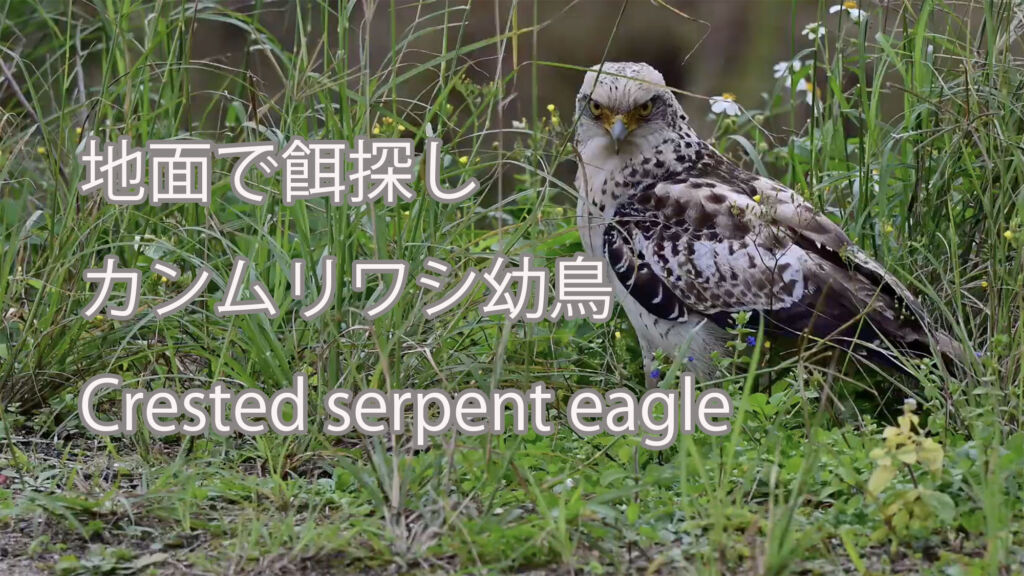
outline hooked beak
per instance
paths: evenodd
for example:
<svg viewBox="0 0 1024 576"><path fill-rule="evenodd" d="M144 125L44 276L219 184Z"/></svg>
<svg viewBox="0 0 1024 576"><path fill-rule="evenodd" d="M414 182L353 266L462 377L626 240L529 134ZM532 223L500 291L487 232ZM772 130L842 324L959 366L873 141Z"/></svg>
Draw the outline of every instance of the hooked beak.
<svg viewBox="0 0 1024 576"><path fill-rule="evenodd" d="M616 151L618 151L620 144L628 135L630 131L626 124L622 115L617 115L612 120L612 122L608 129L613 141Z"/></svg>

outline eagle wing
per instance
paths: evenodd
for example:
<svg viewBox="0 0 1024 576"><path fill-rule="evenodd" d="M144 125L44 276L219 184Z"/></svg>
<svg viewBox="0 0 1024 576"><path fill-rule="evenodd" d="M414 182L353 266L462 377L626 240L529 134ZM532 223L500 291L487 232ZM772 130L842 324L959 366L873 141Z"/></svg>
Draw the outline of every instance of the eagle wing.
<svg viewBox="0 0 1024 576"><path fill-rule="evenodd" d="M666 320L685 321L688 309L699 313L726 328L735 312L746 310L765 317L767 330L795 335L806 333L819 338L837 337L874 341L881 336L906 348L924 352L934 340L946 355L959 356L958 345L943 333L930 340L923 311L908 289L856 246L837 225L795 193L774 181L749 174L709 147L687 173L637 186L637 191L617 207L612 223L604 229L604 251L613 271L628 293L652 314Z"/></svg>

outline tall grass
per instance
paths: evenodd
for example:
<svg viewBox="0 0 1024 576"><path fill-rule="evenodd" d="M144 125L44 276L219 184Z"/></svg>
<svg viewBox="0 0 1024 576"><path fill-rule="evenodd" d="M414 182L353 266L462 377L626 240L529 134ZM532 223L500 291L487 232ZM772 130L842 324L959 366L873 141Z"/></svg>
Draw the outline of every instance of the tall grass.
<svg viewBox="0 0 1024 576"><path fill-rule="evenodd" d="M492 36L469 42L470 11L456 2L307 2L291 12L296 26L282 39L263 24L286 7L260 2L239 11L214 2L98 2L93 5L34 1L0 3L3 76L0 125L0 314L0 383L5 451L0 466L15 484L0 497L0 512L14 527L39 518L32 555L62 559L69 573L120 567L140 559L151 540L176 561L211 572L303 570L326 566L348 570L507 571L541 568L595 572L778 573L841 565L856 572L965 566L983 573L1007 573L1022 557L1020 463L1024 463L1021 307L1024 169L1021 41L1008 39L1014 15L1010 3L907 2L872 11L870 28L818 8L830 31L815 43L794 34L794 55L814 63L816 114L779 80L738 119L719 119L710 138L744 166L780 179L835 217L854 239L921 294L929 311L973 352L952 374L938 361L922 362L910 387L923 405L923 426L946 447L946 470L934 478L917 477L908 463L892 488L927 489L955 499L955 517L921 510L904 529L864 487L875 465L869 455L902 398L859 396L849 390L881 383L826 372L799 360L771 372L771 350L745 350L741 333L718 378L740 407L734 432L728 438L686 437L665 454L639 450L634 439L579 438L563 428L555 436L443 437L428 451L413 451L405 437L332 439L318 432L296 437L156 439L144 434L105 443L83 434L74 409L79 384L99 372L119 372L130 387L185 387L222 382L274 392L298 370L310 375L310 407L332 388L483 388L546 381L563 399L577 387L641 387L639 352L623 316L598 327L585 322L518 324L478 314L483 290L433 322L421 310L436 296L411 284L391 312L369 323L360 312L384 287L354 293L349 272L357 259L405 259L416 275L427 256L444 258L461 274L486 267L494 253L536 255L544 266L581 248L574 225L572 186L555 169L571 159L571 111L545 112L535 94L513 94L516 75L536 76L537 66L517 52L542 27L572 24L539 21L535 6L496 2ZM116 206L76 191L83 174L74 154L83 137L200 138L223 142L351 139L364 134L425 138L430 131L446 142L445 176L451 183L476 176L487 193L454 206L431 201L420 186L417 201L396 206L332 207L323 199L282 206L279 178L257 179L271 199L263 207L242 203L228 191L228 164L217 163L212 205ZM170 284L147 275L140 314L130 321L86 320L78 314L92 294L81 274L110 254L145 272L155 258L176 263L186 274ZM236 256L246 257L281 307L279 317L213 315ZM245 45L235 56L194 58L196 31L218 24L244 31ZM336 256L340 281L331 310L307 323L296 312L318 294L323 256ZM202 265L216 274L203 296L175 315L160 320L149 309L187 286ZM298 257L308 262L307 302L289 298L289 263ZM531 121L514 129L502 106L509 97L530 99ZM390 40L383 55L363 17L387 21ZM504 70L499 61L513 62L514 72L480 80L478 70ZM416 13L409 28L399 27L395 4ZM687 97L690 115L703 115L705 102ZM420 51L423 38L436 38L436 52Z"/></svg>

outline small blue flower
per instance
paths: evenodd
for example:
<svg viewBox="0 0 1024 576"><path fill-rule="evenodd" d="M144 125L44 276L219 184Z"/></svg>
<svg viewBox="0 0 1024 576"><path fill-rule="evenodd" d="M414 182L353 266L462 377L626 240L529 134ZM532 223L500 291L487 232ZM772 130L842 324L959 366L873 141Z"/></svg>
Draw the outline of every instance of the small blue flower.
<svg viewBox="0 0 1024 576"><path fill-rule="evenodd" d="M657 379L656 380L661 378L662 374L661 370L657 368L656 368L651 371L650 375L653 379Z"/></svg>
<svg viewBox="0 0 1024 576"><path fill-rule="evenodd" d="M687 362L690 363L694 362L695 360L693 356L688 356L687 358Z"/></svg>
<svg viewBox="0 0 1024 576"><path fill-rule="evenodd" d="M756 345L756 337L752 336L747 336L746 341L747 345L752 347Z"/></svg>
<svg viewBox="0 0 1024 576"><path fill-rule="evenodd" d="M982 358L984 355L984 353L980 351L976 351L974 355L978 358Z"/></svg>

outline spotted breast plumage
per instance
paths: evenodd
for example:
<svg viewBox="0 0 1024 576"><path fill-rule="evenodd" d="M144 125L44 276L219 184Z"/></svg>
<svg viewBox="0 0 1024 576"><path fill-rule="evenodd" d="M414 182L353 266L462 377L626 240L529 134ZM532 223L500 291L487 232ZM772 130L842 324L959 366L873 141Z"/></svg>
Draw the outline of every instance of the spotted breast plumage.
<svg viewBox="0 0 1024 576"><path fill-rule="evenodd" d="M934 350L951 357L960 356L960 346L949 336L930 327L921 308L906 287L851 242L841 228L797 194L776 181L746 172L695 135L680 105L655 69L642 63L605 63L589 70L577 98L576 143L580 163L575 183L579 192L578 225L586 252L605 257L613 274L617 298L637 331L648 373L654 371L654 353L660 349L671 357L677 350L686 350L690 369L706 377L713 369L712 355L731 337L727 331L737 311L750 311L754 325L763 318L768 333L828 339L847 347L861 341L872 355L885 355L881 341L919 354Z"/></svg>

